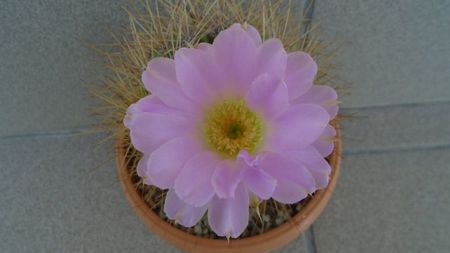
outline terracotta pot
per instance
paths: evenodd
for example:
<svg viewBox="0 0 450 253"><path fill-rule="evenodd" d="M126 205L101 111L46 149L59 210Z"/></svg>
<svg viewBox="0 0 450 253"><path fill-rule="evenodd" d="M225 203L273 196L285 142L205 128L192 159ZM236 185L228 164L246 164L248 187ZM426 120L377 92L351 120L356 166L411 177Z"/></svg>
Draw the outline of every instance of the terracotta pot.
<svg viewBox="0 0 450 253"><path fill-rule="evenodd" d="M235 253L239 252L246 253L265 253L280 248L296 238L310 226L323 211L331 196L335 188L340 168L341 154L341 138L340 133L339 124L336 120L333 124L337 131L335 146L334 150L330 157L330 162L332 169L329 183L327 187L316 192L314 196L301 211L290 220L283 224L262 234L242 239L231 240L228 244L227 240L209 239L192 235L178 229L167 223L151 210L140 196L133 185L129 173L122 162L124 158L125 150L122 144L122 139L117 142L117 160L119 177L127 198L130 204L141 218L148 226L155 233L184 252L193 253Z"/></svg>

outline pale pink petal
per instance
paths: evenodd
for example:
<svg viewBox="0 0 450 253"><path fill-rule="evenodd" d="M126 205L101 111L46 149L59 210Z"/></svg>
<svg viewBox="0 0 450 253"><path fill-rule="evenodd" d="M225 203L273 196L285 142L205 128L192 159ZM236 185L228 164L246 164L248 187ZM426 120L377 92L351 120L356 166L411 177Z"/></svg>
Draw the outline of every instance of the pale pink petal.
<svg viewBox="0 0 450 253"><path fill-rule="evenodd" d="M254 42L256 46L258 46L262 43L262 39L258 31L252 26L247 24L243 24L242 27L252 39Z"/></svg>
<svg viewBox="0 0 450 253"><path fill-rule="evenodd" d="M205 213L207 209L207 205L199 207L194 207L187 204L179 198L173 189L170 189L167 193L165 200L164 207L164 211L166 215L169 219L175 220L177 224L180 224L186 227L192 227L202 218Z"/></svg>
<svg viewBox="0 0 450 253"><path fill-rule="evenodd" d="M252 84L248 93L246 97L247 105L255 111L259 112L267 118L274 118L289 108L288 94L288 90L284 82L277 80L271 80L267 74L263 74L256 79Z"/></svg>
<svg viewBox="0 0 450 253"><path fill-rule="evenodd" d="M236 189L238 185L242 179L243 174L243 170L236 164L229 160L224 160L218 164L214 173L212 177L212 183L215 192L219 198L234 198Z"/></svg>
<svg viewBox="0 0 450 253"><path fill-rule="evenodd" d="M139 100L136 104L138 108L137 109L141 112L150 112L162 114L167 114L188 115L190 115L185 112L181 110L167 106L163 101L156 96L154 95L149 95Z"/></svg>
<svg viewBox="0 0 450 253"><path fill-rule="evenodd" d="M316 190L315 181L313 177L310 172L306 169L304 165L291 160L287 155L277 154L278 153L266 152L260 162L260 168L264 170L269 175L277 180L277 188L283 183L288 181L292 183L302 187L306 192L311 193Z"/></svg>
<svg viewBox="0 0 450 253"><path fill-rule="evenodd" d="M176 76L179 81L183 93L197 103L203 105L209 102L213 99L217 92L222 90L222 82L216 62L208 51L190 48L181 48L176 52L175 57Z"/></svg>
<svg viewBox="0 0 450 253"><path fill-rule="evenodd" d="M212 45L208 43L200 43L197 45L197 49L204 51L210 50L212 47Z"/></svg>
<svg viewBox="0 0 450 253"><path fill-rule="evenodd" d="M214 173L216 166L220 159L216 154L209 152L203 152L197 154L187 161L178 177L176 178L174 188L179 197L188 204L194 206L204 206L214 196L214 189L211 183L211 178Z"/></svg>
<svg viewBox="0 0 450 253"><path fill-rule="evenodd" d="M231 89L245 94L252 81L256 78L255 71L257 67L256 63L257 49L257 43L256 45L254 35L251 31L247 32L240 24L234 24L229 28L219 33L215 39L213 45L213 53L219 63L221 71L225 74L220 78L223 78L225 82Z"/></svg>
<svg viewBox="0 0 450 253"><path fill-rule="evenodd" d="M192 123L187 119L183 117L174 115L166 115L155 113L144 112L142 113L134 114L131 121L128 124L131 140L135 148L144 153L149 153L153 151L164 143L174 138L184 136L188 134L192 131Z"/></svg>
<svg viewBox="0 0 450 253"><path fill-rule="evenodd" d="M216 196L213 197L208 210L208 221L211 228L218 236L223 236L237 238L244 231L248 224L249 218L249 196L247 191L244 186L241 184L236 188L235 198L221 199Z"/></svg>
<svg viewBox="0 0 450 253"><path fill-rule="evenodd" d="M283 47L282 42L278 39L269 39L264 42L258 49L258 53L256 67L256 74L255 78L262 74L267 73L270 79L275 80L283 80L285 74L287 62L287 55Z"/></svg>
<svg viewBox="0 0 450 253"><path fill-rule="evenodd" d="M148 174L152 183L156 186L162 189L173 188L175 181L187 160L193 156L201 152L201 148L200 145L196 139L188 137L180 137L172 140L166 143L152 153L151 154L148 163Z"/></svg>
<svg viewBox="0 0 450 253"><path fill-rule="evenodd" d="M337 115L338 109L337 93L334 89L328 86L322 85L313 85L307 92L293 101L292 100L292 104L296 104L307 103L317 104L323 107L329 114L331 120Z"/></svg>
<svg viewBox="0 0 450 253"><path fill-rule="evenodd" d="M245 185L249 190L260 198L265 200L270 198L274 191L276 184L276 180L260 168L260 164L262 155L257 155L253 157L245 150L241 150L237 157L237 162L240 169L243 173L243 181Z"/></svg>
<svg viewBox="0 0 450 253"><path fill-rule="evenodd" d="M263 170L254 168L250 168L244 171L244 180L245 184L250 191L260 198L264 200L268 199L272 196L274 191L277 184L277 181Z"/></svg>
<svg viewBox="0 0 450 253"><path fill-rule="evenodd" d="M313 176L315 180L317 189L321 189L326 187L328 185L329 179L329 174L326 174L321 171L313 170L310 171L310 172Z"/></svg>
<svg viewBox="0 0 450 253"><path fill-rule="evenodd" d="M330 155L332 152L334 148L334 136L336 135L336 131L333 126L329 125L325 128L325 129L321 136L319 138L313 145L319 152L322 156L322 157L326 157Z"/></svg>
<svg viewBox="0 0 450 253"><path fill-rule="evenodd" d="M329 121L329 115L322 107L311 104L298 104L300 105L291 106L291 108L278 117L269 127L267 145L270 150L294 150L303 148L315 142L323 132Z"/></svg>
<svg viewBox="0 0 450 253"><path fill-rule="evenodd" d="M160 113L162 114L169 113L176 110L169 107L162 102L157 96L153 95L149 95L142 98L134 104L136 107L136 112L151 112Z"/></svg>
<svg viewBox="0 0 450 253"><path fill-rule="evenodd" d="M196 111L195 104L186 97L181 90L176 77L175 67L175 63L172 59L164 58L154 58L149 62L147 67L142 76L142 80L147 90L160 99L167 105L184 111Z"/></svg>
<svg viewBox="0 0 450 253"><path fill-rule="evenodd" d="M152 112L158 109L154 107L160 107L158 106L163 105L157 97L153 95L149 95L142 98L135 103L130 105L127 110L126 116L124 118L124 125L128 128L130 128L132 124L134 116L140 113L145 112Z"/></svg>
<svg viewBox="0 0 450 253"><path fill-rule="evenodd" d="M152 183L148 174L148 162L150 155L145 153L138 163L137 168L137 173L143 180L144 184L151 185Z"/></svg>
<svg viewBox="0 0 450 253"><path fill-rule="evenodd" d="M310 89L313 83L316 74L318 69L317 65L310 55L304 52L299 51L288 54L287 66L286 70L285 79L289 92L289 98L292 100L298 97L303 94Z"/></svg>
<svg viewBox="0 0 450 253"><path fill-rule="evenodd" d="M184 112L184 111L169 107L165 104L157 97L154 95L149 95L142 98L134 104L130 105L124 118L124 125L129 128L131 127L134 116L140 113L145 112L150 112L165 115L170 114L182 117L192 117L192 114Z"/></svg>
<svg viewBox="0 0 450 253"><path fill-rule="evenodd" d="M134 116L135 115L141 112L136 104L131 104L128 108L125 116L123 122L126 128L131 128Z"/></svg>
<svg viewBox="0 0 450 253"><path fill-rule="evenodd" d="M284 180L277 182L277 187L276 187L274 192L272 198L282 203L289 204L293 204L298 202L302 200L308 196L308 194L305 188L290 181Z"/></svg>
<svg viewBox="0 0 450 253"><path fill-rule="evenodd" d="M310 147L300 150L286 152L286 155L292 160L298 163L303 165L311 173L315 180L317 189L324 188L328 184L329 176L331 172L331 168L329 164L322 156L314 147L310 146Z"/></svg>

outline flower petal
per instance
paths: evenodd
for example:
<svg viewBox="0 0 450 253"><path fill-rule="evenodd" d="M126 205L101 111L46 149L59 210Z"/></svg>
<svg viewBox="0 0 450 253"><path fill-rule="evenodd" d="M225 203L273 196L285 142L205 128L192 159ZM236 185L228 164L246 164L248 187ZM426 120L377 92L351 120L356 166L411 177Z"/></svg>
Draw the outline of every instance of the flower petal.
<svg viewBox="0 0 450 253"><path fill-rule="evenodd" d="M160 113L158 107L163 106L163 104L157 97L153 95L149 95L142 98L135 103L130 105L127 110L126 116L124 118L124 125L128 128L130 128L132 124L134 116L140 113L145 112L156 112Z"/></svg>
<svg viewBox="0 0 450 253"><path fill-rule="evenodd" d="M139 100L136 104L140 112L150 112L162 114L171 114L186 115L185 112L168 106L160 99L157 96L153 95L149 95Z"/></svg>
<svg viewBox="0 0 450 253"><path fill-rule="evenodd" d="M227 74L222 76L225 82L231 89L239 92L245 94L249 86L256 76L255 73L257 49L257 45L255 42L254 34L251 29L246 31L240 24L234 24L229 28L219 33L213 43L213 52L219 63L221 71Z"/></svg>
<svg viewBox="0 0 450 253"><path fill-rule="evenodd" d="M148 162L150 155L145 153L138 163L137 168L137 173L143 180L144 184L148 185L152 185L152 183L148 174Z"/></svg>
<svg viewBox="0 0 450 253"><path fill-rule="evenodd" d="M175 61L176 75L183 93L197 103L201 105L207 103L209 99L212 99L217 92L221 90L220 85L222 82L216 66L216 62L211 54L207 50L203 50L191 48L180 48L175 54Z"/></svg>
<svg viewBox="0 0 450 253"><path fill-rule="evenodd" d="M252 39L254 42L256 46L258 46L262 43L262 39L257 29L254 27L250 25L246 24L245 23L242 27Z"/></svg>
<svg viewBox="0 0 450 253"><path fill-rule="evenodd" d="M277 188L284 183L289 181L299 186L307 192L310 193L314 192L316 190L315 185L315 181L311 174L302 164L292 161L287 155L283 155L271 152L267 152L262 158L260 164L260 168L264 170L269 175L277 180Z"/></svg>
<svg viewBox="0 0 450 253"><path fill-rule="evenodd" d="M289 91L289 95L290 101L298 97L303 94L310 89L313 83L316 74L318 69L317 65L310 55L304 52L299 51L288 54L287 65L285 77L285 81Z"/></svg>
<svg viewBox="0 0 450 253"><path fill-rule="evenodd" d="M276 186L277 181L263 170L261 169L250 168L244 171L244 180L245 184L249 190L260 198L264 200L268 199L272 196Z"/></svg>
<svg viewBox="0 0 450 253"><path fill-rule="evenodd" d="M212 45L208 43L206 43L202 42L204 43L200 43L197 45L197 49L201 50L206 51L210 50L212 47Z"/></svg>
<svg viewBox="0 0 450 253"><path fill-rule="evenodd" d="M278 39L269 39L264 42L258 49L258 53L256 67L256 77L262 74L267 73L271 80L282 80L284 79L287 63L287 55L284 49L282 42Z"/></svg>
<svg viewBox="0 0 450 253"><path fill-rule="evenodd" d="M336 135L336 131L333 126L329 125L325 128L325 129L321 136L319 138L313 145L319 152L322 156L322 157L326 157L330 155L332 152L334 148L334 136Z"/></svg>
<svg viewBox="0 0 450 253"><path fill-rule="evenodd" d="M216 155L210 152L201 152L196 155L187 161L181 172L176 179L174 188L179 197L188 204L194 206L204 206L214 195L214 190L211 181L212 176L219 159Z"/></svg>
<svg viewBox="0 0 450 253"><path fill-rule="evenodd" d="M268 74L263 74L256 79L252 84L246 98L247 103L252 109L261 113L268 118L274 118L282 112L289 108L288 91L287 87L284 82L272 80L270 80Z"/></svg>
<svg viewBox="0 0 450 253"><path fill-rule="evenodd" d="M168 191L165 200L164 207L164 211L167 217L186 227L192 227L202 218L205 213L207 209L207 205L199 207L194 207L187 204L179 198L173 189Z"/></svg>
<svg viewBox="0 0 450 253"><path fill-rule="evenodd" d="M298 202L302 200L307 197L308 194L306 190L302 187L290 181L284 180L280 180L282 181L278 181L277 186L273 194L272 198L282 203L287 204L293 204Z"/></svg>
<svg viewBox="0 0 450 253"><path fill-rule="evenodd" d="M331 169L330 165L314 147L310 146L310 147L301 150L293 151L286 152L286 153L290 159L298 163L303 165L311 173L315 180L317 189L323 188L327 186Z"/></svg>
<svg viewBox="0 0 450 253"><path fill-rule="evenodd" d="M212 183L215 192L219 198L234 198L236 189L242 178L243 170L235 164L234 164L229 160L224 160L218 164L214 173L212 177Z"/></svg>
<svg viewBox="0 0 450 253"><path fill-rule="evenodd" d="M276 151L283 150L294 150L303 148L315 142L319 137L329 122L329 115L322 107L311 104L301 104L292 106L275 120L269 128L267 144L269 149Z"/></svg>
<svg viewBox="0 0 450 253"><path fill-rule="evenodd" d="M201 148L198 142L194 138L186 137L181 137L169 141L151 153L148 163L148 174L152 183L156 186L162 189L172 188L176 179L187 160L191 157L201 152Z"/></svg>
<svg viewBox="0 0 450 253"><path fill-rule="evenodd" d="M331 120L337 115L338 109L337 95L336 91L332 88L328 86L322 85L313 85L307 92L293 101L292 104L297 104L306 103L317 104L323 107L329 114Z"/></svg>
<svg viewBox="0 0 450 253"><path fill-rule="evenodd" d="M191 117L191 114L187 114L186 112L169 107L165 104L157 97L154 95L149 95L142 98L135 103L129 106L127 113L124 119L124 125L129 128L131 127L133 120L134 116L140 113L146 112L150 112L165 115L170 114L187 117Z"/></svg>
<svg viewBox="0 0 450 253"><path fill-rule="evenodd" d="M156 113L144 112L142 113L134 114L131 121L128 122L128 126L130 130L131 141L135 148L144 153L150 153L167 141L176 137L184 136L193 130L189 120L183 117L175 115L165 115Z"/></svg>
<svg viewBox="0 0 450 253"><path fill-rule="evenodd" d="M147 67L142 76L142 80L147 90L160 99L167 105L171 107L177 108L184 111L195 111L195 107L193 102L191 101L183 94L176 78L175 65L174 60L166 58L154 58L149 62Z"/></svg>
<svg viewBox="0 0 450 253"><path fill-rule="evenodd" d="M244 231L248 224L249 216L249 196L244 186L241 184L236 188L235 198L221 199L216 196L215 195L211 202L208 211L208 221L210 226L215 233L219 236L223 236L237 238Z"/></svg>
<svg viewBox="0 0 450 253"><path fill-rule="evenodd" d="M243 173L243 180L246 186L252 193L256 194L259 198L263 199L267 199L271 197L274 191L276 184L276 180L260 168L261 159L264 155L257 155L253 157L245 150L241 150L237 157L237 162L240 169Z"/></svg>

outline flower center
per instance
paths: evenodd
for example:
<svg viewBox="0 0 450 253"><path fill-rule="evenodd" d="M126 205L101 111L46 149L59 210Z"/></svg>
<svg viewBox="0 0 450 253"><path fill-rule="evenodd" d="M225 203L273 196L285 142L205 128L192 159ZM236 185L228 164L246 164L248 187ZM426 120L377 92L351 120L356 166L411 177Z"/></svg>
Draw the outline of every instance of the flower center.
<svg viewBox="0 0 450 253"><path fill-rule="evenodd" d="M263 139L264 126L261 118L247 106L244 100L226 100L213 106L206 112L202 127L202 132L208 146L220 154L228 158L235 158L240 150L246 150L250 153L253 153L259 146Z"/></svg>

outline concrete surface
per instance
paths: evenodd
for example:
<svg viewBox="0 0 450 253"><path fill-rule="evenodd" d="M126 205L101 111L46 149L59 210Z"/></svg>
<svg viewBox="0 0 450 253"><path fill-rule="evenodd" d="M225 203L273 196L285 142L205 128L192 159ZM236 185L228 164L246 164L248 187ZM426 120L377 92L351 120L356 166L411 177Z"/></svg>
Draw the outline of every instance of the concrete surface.
<svg viewBox="0 0 450 253"><path fill-rule="evenodd" d="M450 2L437 0L425 1L399 0L363 1L358 0L342 1L317 0L313 20L322 22L321 28L324 38L338 38L342 43L342 50L336 61L338 66L335 73L343 79L351 82L350 95L343 98L344 113L352 115L352 119L343 123L344 147L344 157L341 176L334 197L325 212L314 224L314 234L318 252L350 253L355 252L409 252L434 252L439 253L450 252L450 215L450 127L450 70L450 15Z"/></svg>
<svg viewBox="0 0 450 253"><path fill-rule="evenodd" d="M114 1L90 0L72 1L44 0L40 1L27 1L1 0L0 5L0 53L1 57L0 66L0 118L5 120L0 121L0 136L11 136L64 131L87 127L93 123L90 110L91 102L88 98L88 93L85 86L98 81L105 72L101 67L100 60L95 54L82 43L95 44L110 42L110 37L106 30L114 26L124 26L128 20L120 7L128 0Z"/></svg>
<svg viewBox="0 0 450 253"><path fill-rule="evenodd" d="M445 0L431 0L427 1L413 0L383 0L375 1L353 0L342 1L324 0L318 0L315 5L314 22L321 22L321 34L325 40L335 40L342 44L342 50L336 62L337 67L336 72L343 79L352 83L348 90L352 94L346 98L343 106L357 108L371 106L447 101L450 99L450 90L449 86L450 74L450 48L447 43L450 39L450 2Z"/></svg>

